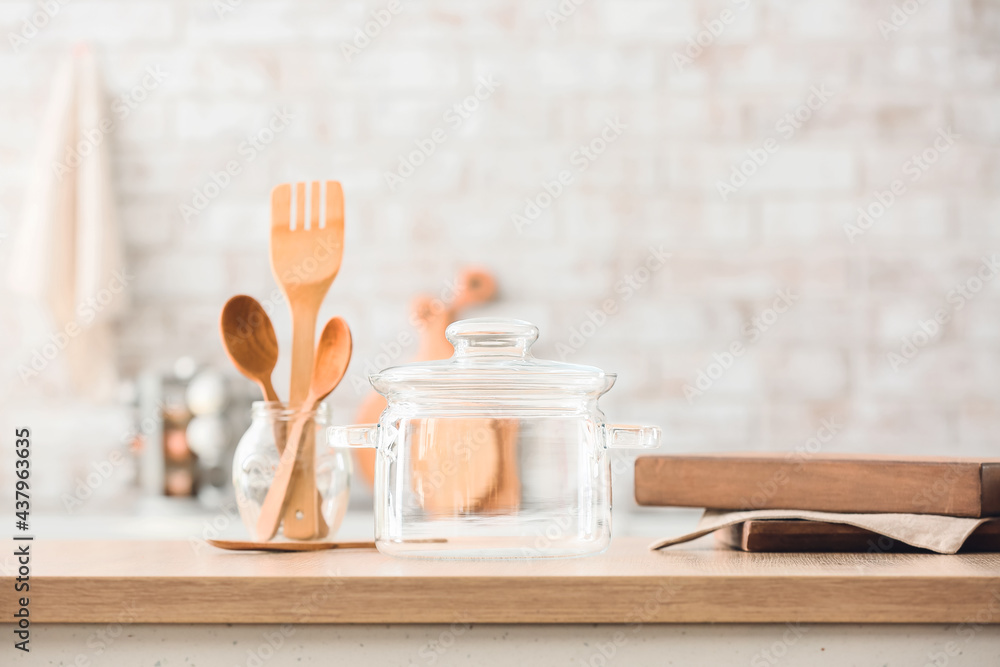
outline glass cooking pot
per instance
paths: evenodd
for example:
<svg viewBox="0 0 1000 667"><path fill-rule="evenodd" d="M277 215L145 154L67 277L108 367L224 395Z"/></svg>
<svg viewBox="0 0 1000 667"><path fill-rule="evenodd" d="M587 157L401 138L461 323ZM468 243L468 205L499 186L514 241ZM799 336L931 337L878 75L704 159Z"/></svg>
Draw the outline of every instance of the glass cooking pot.
<svg viewBox="0 0 1000 667"><path fill-rule="evenodd" d="M659 428L648 426L607 426L596 401L612 387L616 376L592 367L535 359L529 351L539 329L525 321L487 318L457 321L445 333L455 352L450 359L392 367L370 376L371 384L389 403L377 425L332 426L328 430L329 443L336 447L373 447L377 449L375 484L375 539L379 550L390 555L429 558L513 558L582 556L601 552L609 546L611 534L611 475L608 448L652 448L658 444Z"/></svg>

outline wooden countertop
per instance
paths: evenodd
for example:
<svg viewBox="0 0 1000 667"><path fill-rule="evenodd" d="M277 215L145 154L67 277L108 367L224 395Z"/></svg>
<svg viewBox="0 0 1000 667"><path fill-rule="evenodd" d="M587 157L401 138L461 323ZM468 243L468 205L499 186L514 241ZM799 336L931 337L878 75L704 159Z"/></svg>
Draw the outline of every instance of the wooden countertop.
<svg viewBox="0 0 1000 667"><path fill-rule="evenodd" d="M224 552L198 542L162 542L36 541L31 543L30 608L33 623L644 623L719 622L1000 623L1000 554L937 555L915 554L756 554L716 549L709 538L659 552L648 552L646 538L618 538L604 555L570 560L482 562L400 560L367 550L279 554ZM0 587L0 618L13 618L15 571L8 556Z"/></svg>

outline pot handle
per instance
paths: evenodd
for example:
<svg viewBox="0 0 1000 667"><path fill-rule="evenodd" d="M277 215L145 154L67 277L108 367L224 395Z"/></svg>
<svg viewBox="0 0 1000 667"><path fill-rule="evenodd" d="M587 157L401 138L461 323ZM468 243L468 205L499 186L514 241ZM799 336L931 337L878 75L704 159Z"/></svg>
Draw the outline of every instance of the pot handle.
<svg viewBox="0 0 1000 667"><path fill-rule="evenodd" d="M329 446L334 447L363 448L378 448L378 424L361 424L358 425L331 426L327 428L327 441Z"/></svg>
<svg viewBox="0 0 1000 667"><path fill-rule="evenodd" d="M658 447L661 431L659 427L653 426L621 425L606 425L608 448L629 449L653 449Z"/></svg>

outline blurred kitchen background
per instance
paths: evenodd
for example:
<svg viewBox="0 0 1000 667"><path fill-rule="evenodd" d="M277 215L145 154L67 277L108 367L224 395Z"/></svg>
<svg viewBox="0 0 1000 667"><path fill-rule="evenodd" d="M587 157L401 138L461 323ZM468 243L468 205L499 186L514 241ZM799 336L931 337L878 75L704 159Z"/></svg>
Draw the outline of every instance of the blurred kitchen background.
<svg viewBox="0 0 1000 667"><path fill-rule="evenodd" d="M2 0L0 9L0 257L8 280L34 158L47 130L42 118L61 64L84 42L94 55L114 128L105 135L127 286L113 297L112 350L100 371L104 389L75 386L63 349L34 374L24 372L59 328L39 303L6 289L0 298L0 428L7 443L15 425L34 427L33 490L37 508L66 519L149 502L166 487L142 490L143 451L180 451L177 496L197 494L209 510L225 502L229 450L243 429L256 388L233 372L221 348L217 324L223 302L238 292L269 302L282 349L289 350L290 322L268 266L269 191L278 182L334 178L344 185L347 213L345 262L319 317L344 316L354 332L354 356L347 379L329 400L336 423L350 423L368 391L365 373L410 359L418 350L410 303L418 293L448 302L462 267L483 266L497 278L498 300L463 315L498 314L531 320L542 329L536 355L598 366L621 376L601 405L617 421L659 423L668 451L803 450L996 455L1000 421L1000 282L980 266L1000 248L1000 5L986 0L718 0L555 0L326 2L279 0ZM632 507L629 460L616 466L616 509ZM201 415L203 443L185 443L187 423ZM287 357L274 376L279 393L287 396ZM727 357L734 341L746 346L744 355ZM355 507L366 508L365 490L355 490ZM906 189L887 199L897 178Z"/></svg>

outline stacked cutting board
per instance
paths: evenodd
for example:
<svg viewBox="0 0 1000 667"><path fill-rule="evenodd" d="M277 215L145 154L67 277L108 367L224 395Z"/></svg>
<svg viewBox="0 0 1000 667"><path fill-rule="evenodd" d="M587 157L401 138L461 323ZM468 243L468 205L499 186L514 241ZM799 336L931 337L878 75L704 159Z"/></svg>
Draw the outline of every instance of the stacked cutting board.
<svg viewBox="0 0 1000 667"><path fill-rule="evenodd" d="M1000 516L1000 459L986 459L860 455L820 455L777 453L741 453L639 457L635 465L635 497L639 505L651 506L697 507L715 510L747 511L764 510L800 510L860 514L903 514L977 518ZM727 545L747 551L870 551L874 533L854 526L818 521L782 520L748 520L717 532L717 539ZM1000 551L1000 521L982 523L966 541L963 550ZM905 549L905 545L889 544L882 551Z"/></svg>

